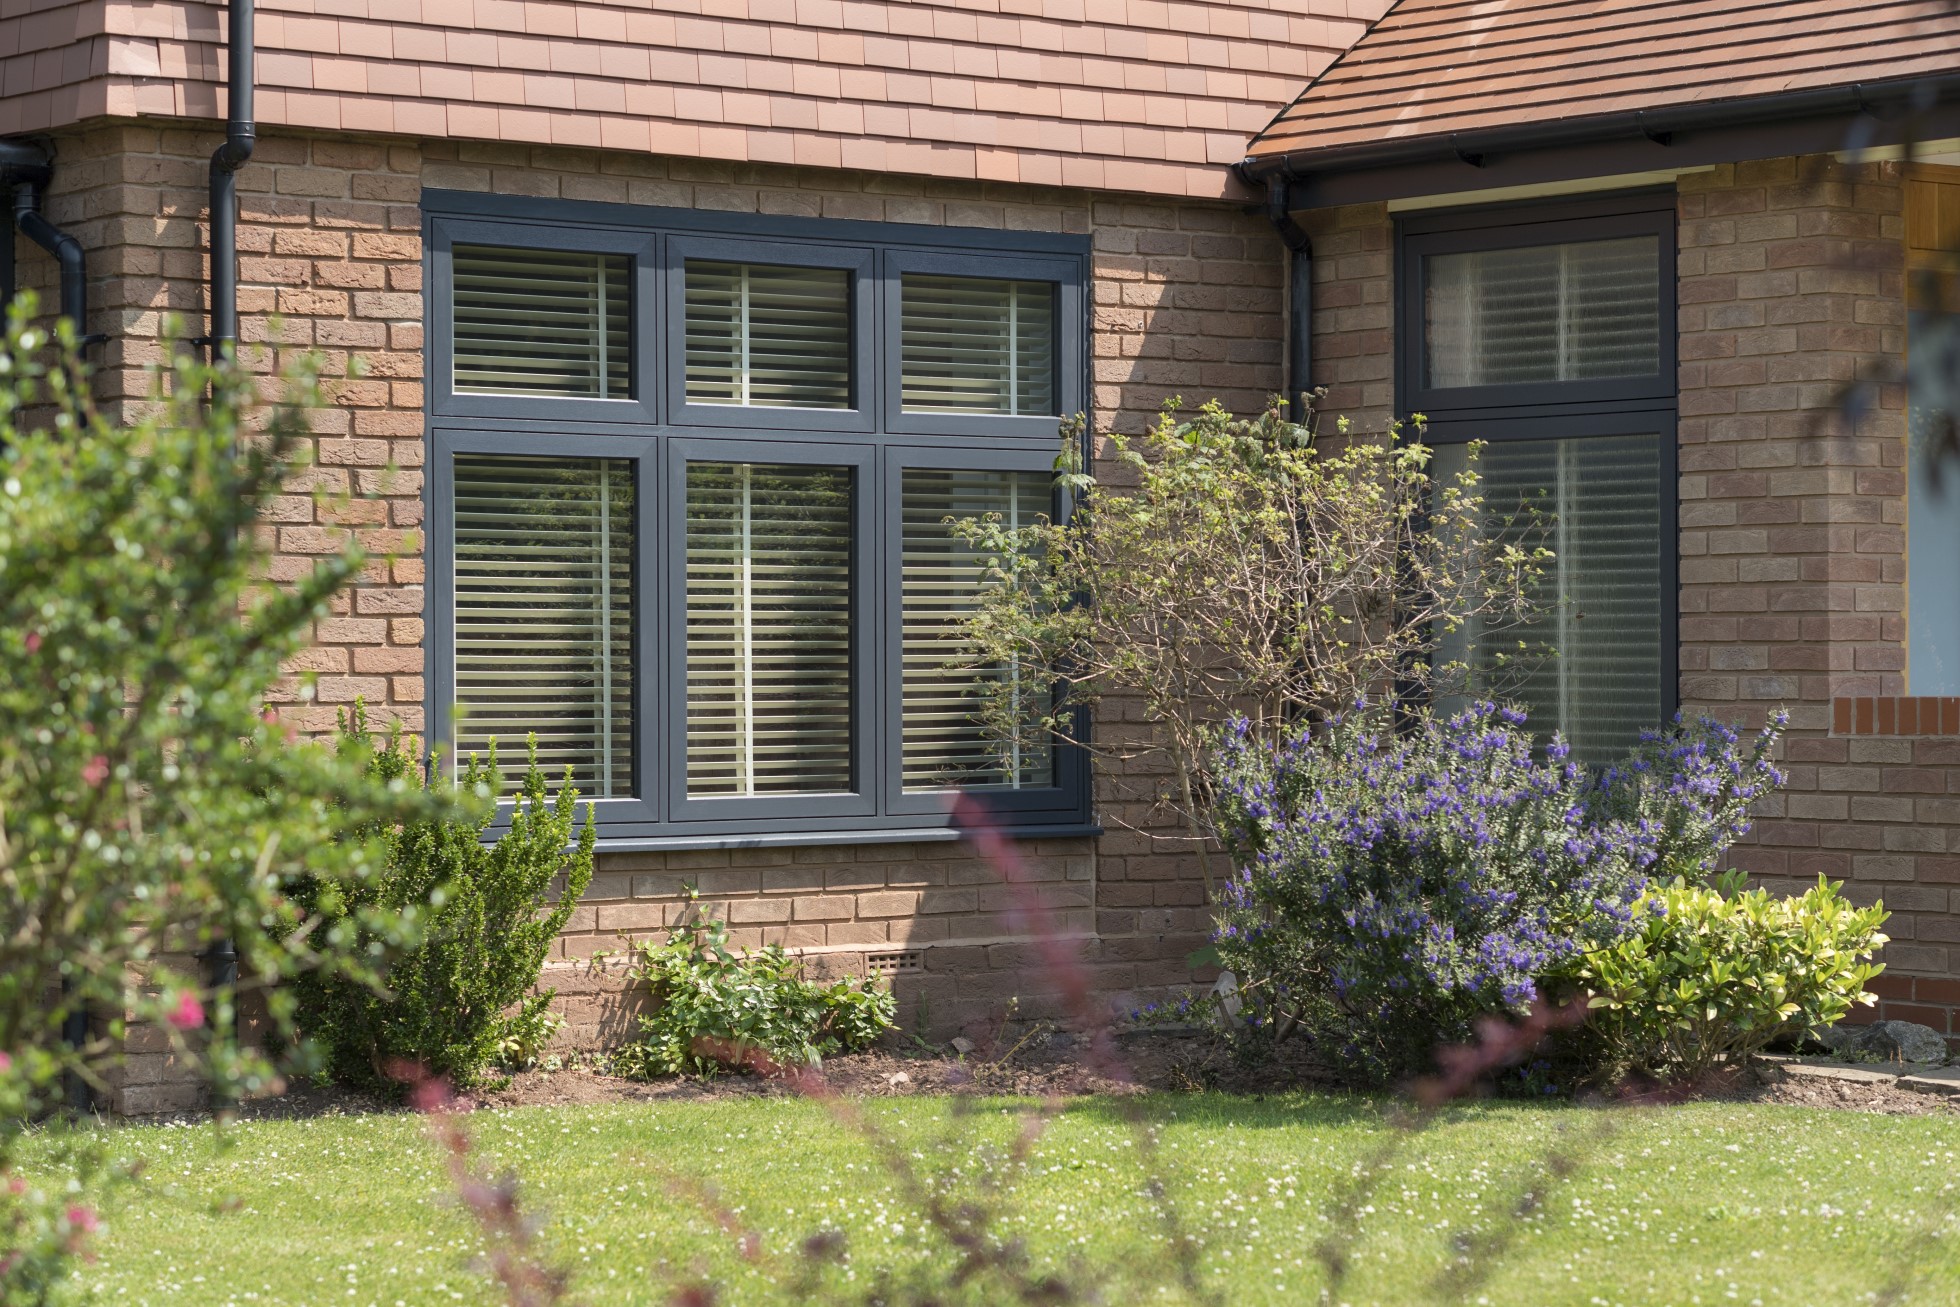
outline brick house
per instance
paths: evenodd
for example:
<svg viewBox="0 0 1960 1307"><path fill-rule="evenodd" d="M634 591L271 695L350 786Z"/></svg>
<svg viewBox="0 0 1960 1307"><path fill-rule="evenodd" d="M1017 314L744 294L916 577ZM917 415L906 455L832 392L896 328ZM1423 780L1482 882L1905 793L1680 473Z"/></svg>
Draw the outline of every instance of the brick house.
<svg viewBox="0 0 1960 1307"><path fill-rule="evenodd" d="M104 404L135 402L173 312L269 367L269 344L323 351L335 404L317 420L317 465L265 526L289 576L350 534L381 555L291 672L289 717L319 731L350 701L465 749L527 733L600 804L602 865L552 968L580 1042L607 1039L624 1009L592 953L671 921L686 885L723 907L746 941L778 940L830 966L892 973L908 1016L944 1031L1016 998L1042 1016L1025 946L998 921L1000 887L949 828L946 792L984 788L1112 998L1181 984L1206 922L1197 868L1155 814L1160 777L1042 748L999 757L936 655L978 572L938 525L948 513L1047 511L1057 415L1086 410L1094 433L1140 429L1166 396L1217 397L1242 412L1318 384L1367 430L1421 410L1447 459L1482 438L1493 484L1553 495L1571 620L1560 662L1520 693L1601 756L1682 705L1749 721L1788 706L1792 783L1743 859L1772 884L1828 873L1895 908L1887 1011L1950 1029L1960 980L1960 674L1943 654L1960 602L1932 534L1954 525L1908 458L1904 393L1887 385L1854 432L1831 431L1835 387L1906 350L1909 266L1960 246L1953 66L1960 21L1944 0L1885 0L1847 15L1803 0L1475 6L1460 0L564 0L270 0L172 4L34 4L0 13L0 157L21 199L9 273L86 318ZM66 250L69 300L40 244ZM361 492L339 509L314 503L313 488ZM1136 730L1115 708L1094 729Z"/></svg>

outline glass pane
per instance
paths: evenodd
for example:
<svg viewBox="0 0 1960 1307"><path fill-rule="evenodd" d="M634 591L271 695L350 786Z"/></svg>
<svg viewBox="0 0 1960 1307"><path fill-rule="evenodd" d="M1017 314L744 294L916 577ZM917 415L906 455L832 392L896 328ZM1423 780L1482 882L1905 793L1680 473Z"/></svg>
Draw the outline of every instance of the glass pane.
<svg viewBox="0 0 1960 1307"><path fill-rule="evenodd" d="M1654 236L1437 255L1425 258L1425 349L1427 384L1438 388L1555 382L1655 375L1659 369L1659 244Z"/></svg>
<svg viewBox="0 0 1960 1307"><path fill-rule="evenodd" d="M1951 464L1937 469L1932 451L1942 430L1943 414L1920 403L1910 403L1907 430L1907 691L1914 695L1960 696L1960 568L1955 562L1956 542L1960 542L1960 480ZM1950 366L1954 322L1930 311L1910 313L1907 328L1914 352L1932 360L1932 366ZM1935 483L1935 471L1944 472Z"/></svg>
<svg viewBox="0 0 1960 1307"><path fill-rule="evenodd" d="M844 270L688 260L686 264L686 391L690 403L779 407L850 408L850 274Z"/></svg>
<svg viewBox="0 0 1960 1307"><path fill-rule="evenodd" d="M597 398L630 398L631 312L627 256L460 245L452 249L453 386L462 393L508 393Z"/></svg>
<svg viewBox="0 0 1960 1307"><path fill-rule="evenodd" d="M1052 283L906 273L902 282L902 407L908 411L1018 415L1056 414L1055 288Z"/></svg>
<svg viewBox="0 0 1960 1307"><path fill-rule="evenodd" d="M902 726L903 782L907 790L963 786L1049 787L1055 783L1051 737L1029 720L1046 707L1032 687L1023 697L1018 667L972 668L962 625L986 579L986 560L953 532L951 522L997 514L1004 525L1019 527L1047 519L1051 503L1051 479L1047 474L910 468L904 473L902 515Z"/></svg>
<svg viewBox="0 0 1960 1307"><path fill-rule="evenodd" d="M707 462L688 464L686 476L687 788L696 796L844 792L852 789L852 470L846 468Z"/></svg>
<svg viewBox="0 0 1960 1307"><path fill-rule="evenodd" d="M456 747L459 755L484 754L495 739L500 770L509 785L521 781L527 765L526 736L537 735L540 765L554 785L570 767L573 783L589 798L633 793L633 685L634 466L625 460L566 460L470 455L454 460Z"/></svg>
<svg viewBox="0 0 1960 1307"><path fill-rule="evenodd" d="M1637 742L1640 731L1663 724L1662 604L1674 598L1662 593L1661 446L1655 435L1639 435L1532 441L1498 441L1485 445L1479 465L1487 515L1495 528L1554 551L1540 594L1551 610L1529 630L1486 634L1473 623L1447 640L1440 658L1469 665L1471 693L1517 703L1528 712L1538 733L1563 730L1578 759L1593 764L1611 763ZM1466 446L1445 444L1437 449L1436 475L1453 477L1466 466Z"/></svg>

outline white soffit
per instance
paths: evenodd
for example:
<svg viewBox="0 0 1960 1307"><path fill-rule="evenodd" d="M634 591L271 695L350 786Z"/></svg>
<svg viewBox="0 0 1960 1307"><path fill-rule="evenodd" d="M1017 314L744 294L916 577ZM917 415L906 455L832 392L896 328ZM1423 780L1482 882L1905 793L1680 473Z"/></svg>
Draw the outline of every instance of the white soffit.
<svg viewBox="0 0 1960 1307"><path fill-rule="evenodd" d="M1949 138L1915 143L1909 148L1913 162L1951 166L1960 165L1960 139ZM1866 163L1901 160L1907 157L1908 149L1907 145L1899 144L1854 151L1835 151L1834 158L1843 163Z"/></svg>
<svg viewBox="0 0 1960 1307"><path fill-rule="evenodd" d="M1434 195L1412 197L1387 201L1389 212L1402 212L1434 208L1581 194L1671 183L1681 176L1711 171L1715 164L1661 170Z"/></svg>

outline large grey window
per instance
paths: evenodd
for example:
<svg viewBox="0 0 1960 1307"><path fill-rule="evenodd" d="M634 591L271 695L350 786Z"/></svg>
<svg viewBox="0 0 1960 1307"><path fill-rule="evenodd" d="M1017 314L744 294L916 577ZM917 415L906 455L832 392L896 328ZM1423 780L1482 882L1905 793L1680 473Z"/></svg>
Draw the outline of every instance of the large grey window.
<svg viewBox="0 0 1960 1307"><path fill-rule="evenodd" d="M1046 730L1047 698L1014 667L982 666L962 635L989 566L958 534L960 520L996 515L1010 525L1052 520L1068 508L1051 475L1059 417L1083 408L1086 242L1076 237L790 220L430 193L430 695L437 734L478 753L496 740L500 765L514 777L532 733L548 771L570 770L614 847L691 847L829 839L947 837L951 793L978 791L1004 826L1043 833L1088 829L1086 761Z"/></svg>
<svg viewBox="0 0 1960 1307"><path fill-rule="evenodd" d="M1427 415L1439 473L1451 476L1469 466L1469 441L1485 442L1479 465L1488 529L1553 552L1540 592L1545 616L1526 630L1486 633L1474 623L1448 637L1440 657L1469 671L1464 692L1518 703L1540 731L1561 730L1585 762L1610 763L1671 714L1676 700L1674 225L1672 194L1645 193L1553 204L1414 215L1401 220L1399 238L1398 407Z"/></svg>
<svg viewBox="0 0 1960 1307"><path fill-rule="evenodd" d="M488 755L494 740L500 769L508 781L520 781L527 767L527 738L536 738L538 763L554 780L569 771L575 784L596 798L626 795L633 791L633 716L634 476L630 463L605 459L552 459L460 454L453 464L455 696L459 711L455 739L459 752Z"/></svg>
<svg viewBox="0 0 1960 1307"><path fill-rule="evenodd" d="M1055 415L1055 286L1045 282L910 273L903 276L901 336L903 404L907 410L1016 415Z"/></svg>
<svg viewBox="0 0 1960 1307"><path fill-rule="evenodd" d="M626 398L631 390L628 259L604 254L458 244L453 251L454 388L463 392L611 398Z"/></svg>
<svg viewBox="0 0 1960 1307"><path fill-rule="evenodd" d="M850 404L850 281L846 270L687 260L686 265L686 381L688 397L694 403L846 409Z"/></svg>
<svg viewBox="0 0 1960 1307"><path fill-rule="evenodd" d="M1040 727L1047 696L1011 666L976 666L964 636L964 623L985 583L990 560L946 526L950 522L992 519L1013 530L1048 519L1053 505L1049 478L1039 473L910 468L905 473L902 491L903 544L902 561L902 773L906 789L927 790L959 786L1043 787L1053 784L1054 751L1051 733Z"/></svg>
<svg viewBox="0 0 1960 1307"><path fill-rule="evenodd" d="M693 461L686 466L687 784L692 794L828 793L852 789L852 469Z"/></svg>

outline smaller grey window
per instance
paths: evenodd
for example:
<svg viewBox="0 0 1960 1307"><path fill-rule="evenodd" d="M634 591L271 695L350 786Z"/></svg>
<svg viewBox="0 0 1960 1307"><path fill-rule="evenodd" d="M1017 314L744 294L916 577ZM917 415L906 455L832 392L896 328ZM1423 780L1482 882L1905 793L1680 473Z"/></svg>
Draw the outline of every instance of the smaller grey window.
<svg viewBox="0 0 1960 1307"><path fill-rule="evenodd" d="M1665 492L1660 438L1633 434L1562 439L1494 441L1483 448L1478 469L1490 530L1526 549L1548 548L1554 557L1538 587L1546 614L1530 627L1488 639L1475 621L1446 636L1439 651L1444 661L1464 667L1472 694L1518 702L1542 729L1562 728L1579 760L1603 766L1618 759L1667 714L1664 606L1666 551L1657 504ZM1445 444L1435 451L1437 475L1451 479L1469 467L1468 444Z"/></svg>
<svg viewBox="0 0 1960 1307"><path fill-rule="evenodd" d="M623 255L458 244L452 249L453 385L457 393L537 395L580 398L623 399L632 396L630 259Z"/></svg>
<svg viewBox="0 0 1960 1307"><path fill-rule="evenodd" d="M1056 316L1054 283L905 272L901 283L901 404L906 411L919 412L1046 416L1056 414Z"/></svg>
<svg viewBox="0 0 1960 1307"><path fill-rule="evenodd" d="M844 409L851 407L851 277L847 269L782 266L689 259L685 265L686 399L699 404Z"/></svg>
<svg viewBox="0 0 1960 1307"><path fill-rule="evenodd" d="M1437 388L1496 386L1646 376L1657 372L1661 331L1659 311L1659 248L1655 236L1433 254L1426 258L1424 318L1426 385Z"/></svg>

